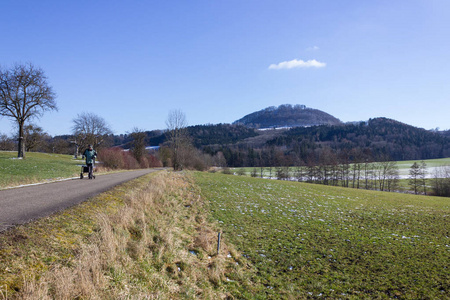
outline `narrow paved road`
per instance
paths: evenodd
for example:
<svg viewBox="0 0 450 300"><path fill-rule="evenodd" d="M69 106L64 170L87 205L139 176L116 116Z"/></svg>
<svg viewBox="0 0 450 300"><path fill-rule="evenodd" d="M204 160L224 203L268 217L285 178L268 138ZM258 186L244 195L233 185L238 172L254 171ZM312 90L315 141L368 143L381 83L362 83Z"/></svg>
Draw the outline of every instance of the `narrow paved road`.
<svg viewBox="0 0 450 300"><path fill-rule="evenodd" d="M147 169L97 176L95 180L83 179L77 179L65 181L0 191L0 232L5 230L18 224L23 224L52 214L78 204L96 195L106 191L117 185L161 169Z"/></svg>

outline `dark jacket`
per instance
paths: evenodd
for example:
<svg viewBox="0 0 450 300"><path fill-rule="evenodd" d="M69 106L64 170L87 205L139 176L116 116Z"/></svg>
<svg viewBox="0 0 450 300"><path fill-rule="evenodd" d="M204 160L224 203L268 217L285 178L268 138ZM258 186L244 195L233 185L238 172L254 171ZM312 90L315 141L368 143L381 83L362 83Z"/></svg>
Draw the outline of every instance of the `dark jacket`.
<svg viewBox="0 0 450 300"><path fill-rule="evenodd" d="M84 154L83 154L86 160L86 164L92 164L94 161L94 159L97 155L96 151L94 150L85 149Z"/></svg>

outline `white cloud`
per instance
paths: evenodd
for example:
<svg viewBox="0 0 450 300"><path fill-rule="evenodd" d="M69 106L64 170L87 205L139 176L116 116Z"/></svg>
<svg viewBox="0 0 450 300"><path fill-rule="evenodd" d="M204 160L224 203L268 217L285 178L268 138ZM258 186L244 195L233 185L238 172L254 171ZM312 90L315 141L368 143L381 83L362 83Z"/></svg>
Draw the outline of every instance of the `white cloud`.
<svg viewBox="0 0 450 300"><path fill-rule="evenodd" d="M306 48L306 51L315 51L321 49L317 46L314 46Z"/></svg>
<svg viewBox="0 0 450 300"><path fill-rule="evenodd" d="M302 68L308 68L312 67L317 68L325 67L327 63L320 62L316 60L315 59L306 61L294 59L295 60L281 62L277 64L271 64L268 69L281 69Z"/></svg>

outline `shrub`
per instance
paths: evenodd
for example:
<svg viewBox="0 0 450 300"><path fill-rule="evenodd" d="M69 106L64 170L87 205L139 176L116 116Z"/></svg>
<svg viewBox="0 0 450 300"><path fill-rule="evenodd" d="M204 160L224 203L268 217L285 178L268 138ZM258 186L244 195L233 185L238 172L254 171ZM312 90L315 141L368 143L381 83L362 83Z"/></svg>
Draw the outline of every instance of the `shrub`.
<svg viewBox="0 0 450 300"><path fill-rule="evenodd" d="M111 169L134 169L154 167L161 167L162 163L153 155L149 155L141 157L140 164L130 151L124 151L120 148L109 148L107 149L102 149L99 153L99 160L101 160L103 164L103 167Z"/></svg>
<svg viewBox="0 0 450 300"><path fill-rule="evenodd" d="M206 160L201 155L198 155L194 156L191 167L192 168L198 171L204 171L208 169L209 167Z"/></svg>
<svg viewBox="0 0 450 300"><path fill-rule="evenodd" d="M149 163L147 158L145 155L141 157L138 162L139 162L140 167L143 168L149 168Z"/></svg>
<svg viewBox="0 0 450 300"><path fill-rule="evenodd" d="M133 155L128 151L123 151L124 168L127 169L139 169L140 167L139 163Z"/></svg>
<svg viewBox="0 0 450 300"><path fill-rule="evenodd" d="M240 177L241 176L245 175L246 172L245 171L243 168L239 168L237 171L237 173Z"/></svg>
<svg viewBox="0 0 450 300"><path fill-rule="evenodd" d="M120 169L124 168L123 151L121 148L111 148L107 149L103 149L99 152L98 156L100 161L102 162L104 167L112 169Z"/></svg>
<svg viewBox="0 0 450 300"><path fill-rule="evenodd" d="M162 167L163 165L162 163L156 156L149 154L147 158L148 160L149 167Z"/></svg>
<svg viewBox="0 0 450 300"><path fill-rule="evenodd" d="M222 173L224 174L231 175L232 173L230 169L231 168L225 167L224 166Z"/></svg>

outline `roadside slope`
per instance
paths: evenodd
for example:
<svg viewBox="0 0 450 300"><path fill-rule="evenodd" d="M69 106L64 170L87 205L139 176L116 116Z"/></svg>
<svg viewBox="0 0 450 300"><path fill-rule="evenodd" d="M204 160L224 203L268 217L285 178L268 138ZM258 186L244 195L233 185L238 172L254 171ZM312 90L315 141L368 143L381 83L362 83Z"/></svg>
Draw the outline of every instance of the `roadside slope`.
<svg viewBox="0 0 450 300"><path fill-rule="evenodd" d="M75 298L92 299L141 299L145 298L166 299L221 299L233 296L240 298L251 298L254 287L252 269L245 258L239 255L226 240L222 240L220 255L216 254L217 226L208 222L208 213L200 196L200 192L188 174L163 171L147 175L118 186L89 200L55 215L7 231L0 235L0 298L17 299L71 299Z"/></svg>

